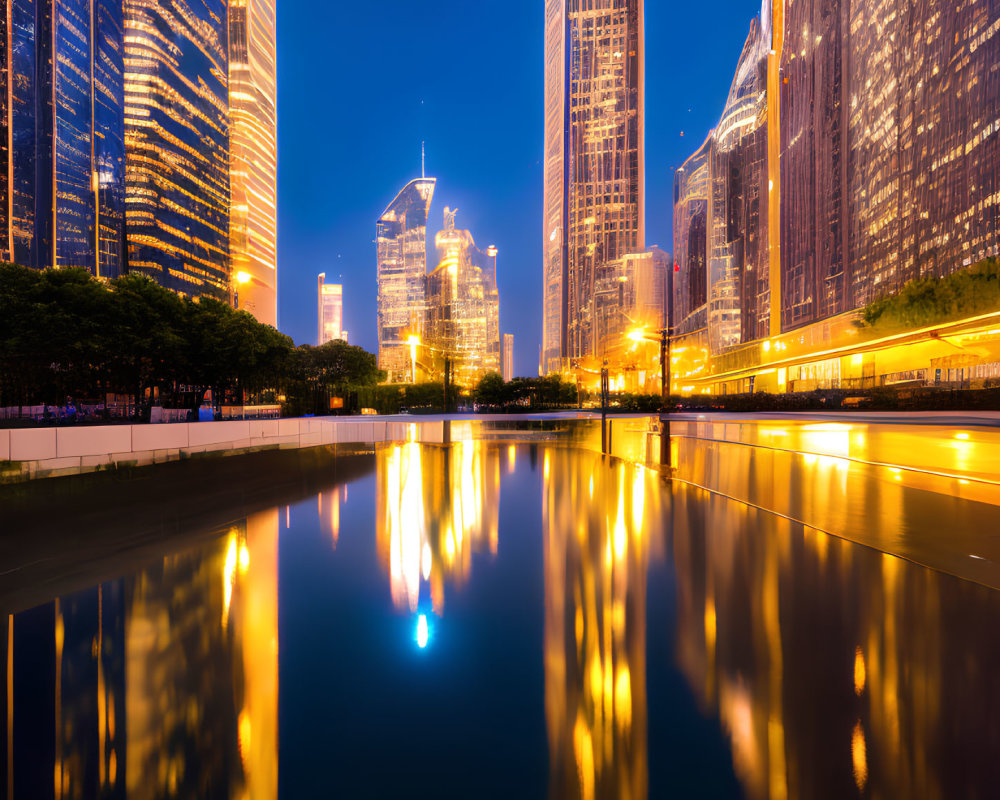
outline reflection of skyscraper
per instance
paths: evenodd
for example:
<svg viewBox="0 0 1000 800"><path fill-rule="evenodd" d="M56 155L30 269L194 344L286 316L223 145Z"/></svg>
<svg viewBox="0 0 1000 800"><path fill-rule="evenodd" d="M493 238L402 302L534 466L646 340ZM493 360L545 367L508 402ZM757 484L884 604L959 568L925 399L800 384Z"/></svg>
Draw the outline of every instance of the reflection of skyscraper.
<svg viewBox="0 0 1000 800"><path fill-rule="evenodd" d="M550 797L646 799L648 788L646 669L646 576L650 538L658 535L659 507L648 507L660 496L651 473L637 466L609 466L597 455L553 449L544 453L545 677L546 713L549 737ZM594 500L582 507L579 499L585 495Z"/></svg>
<svg viewBox="0 0 1000 800"><path fill-rule="evenodd" d="M452 445L424 445L413 442L385 448L377 454L376 540L379 557L387 569L393 601L397 608L416 612L426 592L435 613L443 613L445 583L461 586L470 577L472 553L486 550L495 555L499 546L500 450L477 441L460 441Z"/></svg>
<svg viewBox="0 0 1000 800"><path fill-rule="evenodd" d="M347 334L343 329L343 286L339 284L325 284L326 273L321 273L318 277L318 312L319 318L318 345L322 345L335 340L347 341Z"/></svg>
<svg viewBox="0 0 1000 800"><path fill-rule="evenodd" d="M230 299L230 149L227 1L223 0L173 0L168 4L151 0L124 0L125 18L126 106L128 270L145 274L167 287L190 296L211 296L225 301Z"/></svg>
<svg viewBox="0 0 1000 800"><path fill-rule="evenodd" d="M436 182L434 178L420 178L407 184L385 210L377 222L378 345L379 368L387 371L390 382L401 382L412 379L410 351L407 342L408 335L421 335L425 310L426 252L426 230L428 214Z"/></svg>
<svg viewBox="0 0 1000 800"><path fill-rule="evenodd" d="M455 384L472 387L484 374L500 371L499 295L497 291L496 270L497 249L491 246L485 253L477 248L470 231L455 229L455 212L445 208L445 227L435 238L440 264L427 278L425 336L435 352L451 359Z"/></svg>
<svg viewBox="0 0 1000 800"><path fill-rule="evenodd" d="M56 3L51 0L7 0L0 24L4 38L5 63L0 73L0 127L3 141L0 150L0 258L33 267L82 267L101 277L115 277L123 271L124 214L124 112L122 0L72 0Z"/></svg>
<svg viewBox="0 0 1000 800"><path fill-rule="evenodd" d="M614 261L644 248L643 64L644 60L642 0L610 0L597 6L584 0L546 0L545 93L543 370L557 370L565 360L597 353L595 297L599 280L616 280Z"/></svg>
<svg viewBox="0 0 1000 800"><path fill-rule="evenodd" d="M981 609L974 617L983 620L998 609L998 593L755 510L718 496L708 501L699 491L673 484L673 548L677 580L677 661L703 708L718 714L729 736L734 765L748 799L851 796L940 798L979 796L982 785L996 785L997 769L990 739L999 688L993 677L1000 652L969 618L969 608ZM962 730L962 747L941 746L942 731ZM832 468L819 461L809 468L820 474ZM882 527L894 530L892 514Z"/></svg>
<svg viewBox="0 0 1000 800"><path fill-rule="evenodd" d="M232 271L240 283L238 304L264 323L277 326L277 161L276 0L229 0L229 76L231 172L231 213L230 228Z"/></svg>

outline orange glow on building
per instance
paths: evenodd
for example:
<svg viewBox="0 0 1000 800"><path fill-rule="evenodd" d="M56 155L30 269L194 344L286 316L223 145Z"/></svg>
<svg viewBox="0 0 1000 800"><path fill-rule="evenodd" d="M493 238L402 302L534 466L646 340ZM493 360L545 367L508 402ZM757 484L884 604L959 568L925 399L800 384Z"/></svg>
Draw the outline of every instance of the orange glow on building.
<svg viewBox="0 0 1000 800"><path fill-rule="evenodd" d="M277 327L277 141L276 0L229 0L229 73L231 188L230 245L233 274L245 273L250 279L236 288L239 308L247 310L263 323Z"/></svg>

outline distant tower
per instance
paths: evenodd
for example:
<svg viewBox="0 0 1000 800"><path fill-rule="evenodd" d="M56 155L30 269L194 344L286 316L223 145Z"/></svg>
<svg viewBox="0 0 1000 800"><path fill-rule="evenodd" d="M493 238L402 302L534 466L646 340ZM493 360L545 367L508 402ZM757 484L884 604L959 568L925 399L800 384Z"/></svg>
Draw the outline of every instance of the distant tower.
<svg viewBox="0 0 1000 800"><path fill-rule="evenodd" d="M408 337L422 335L425 310L426 251L426 233L427 219L436 183L435 178L419 178L408 183L388 206L377 221L378 353L379 368L387 372L389 382L405 382L411 379L411 358Z"/></svg>
<svg viewBox="0 0 1000 800"><path fill-rule="evenodd" d="M325 272L318 275L318 345L322 345L335 340L347 341L347 334L343 329L343 286L339 284L325 284Z"/></svg>
<svg viewBox="0 0 1000 800"><path fill-rule="evenodd" d="M505 382L511 381L514 377L514 334L503 334L502 376Z"/></svg>
<svg viewBox="0 0 1000 800"><path fill-rule="evenodd" d="M545 0L545 115L543 250L543 372L555 371L572 359L595 354L599 345L595 301L598 281L613 282L618 276L623 256L644 250L644 144L643 103L644 87L643 0L605 0L598 11L581 0Z"/></svg>

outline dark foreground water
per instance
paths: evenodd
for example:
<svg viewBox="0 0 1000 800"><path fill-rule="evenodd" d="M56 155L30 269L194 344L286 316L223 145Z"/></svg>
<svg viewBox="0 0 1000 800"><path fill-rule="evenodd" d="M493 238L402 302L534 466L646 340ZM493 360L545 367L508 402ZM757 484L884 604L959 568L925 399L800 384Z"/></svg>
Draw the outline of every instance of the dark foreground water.
<svg viewBox="0 0 1000 800"><path fill-rule="evenodd" d="M667 485L656 473L573 449L464 442L447 446L404 444L356 460L350 481L317 466L288 499L193 540L175 529L155 546L128 550L131 519L65 518L73 539L102 541L100 561L83 567L43 561L33 585L3 594L14 613L3 619L2 797L29 798L839 798L993 798L1000 788L1000 594L684 485ZM59 585L62 596L26 610L15 606Z"/></svg>

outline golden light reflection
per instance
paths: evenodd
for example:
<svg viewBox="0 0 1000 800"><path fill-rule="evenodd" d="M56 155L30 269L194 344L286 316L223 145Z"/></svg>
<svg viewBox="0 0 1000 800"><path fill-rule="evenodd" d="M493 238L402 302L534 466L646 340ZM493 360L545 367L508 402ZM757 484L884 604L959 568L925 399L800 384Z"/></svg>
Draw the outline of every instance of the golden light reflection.
<svg viewBox="0 0 1000 800"><path fill-rule="evenodd" d="M470 578L473 553L486 552L496 556L499 545L499 505L501 449L478 441L462 441L449 445L411 443L386 447L377 453L376 536L378 555L388 574L393 602L397 609L416 613L424 597L429 598L432 610L439 615L443 613L445 583L460 587Z"/></svg>
<svg viewBox="0 0 1000 800"><path fill-rule="evenodd" d="M545 629L546 715L549 735L551 796L591 798L595 797L646 798L648 788L645 603L649 542L660 535L660 489L651 472L621 465L607 466L599 455L555 450L545 453L551 469L544 481ZM581 504L578 499L592 492L596 502Z"/></svg>

